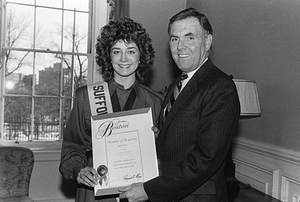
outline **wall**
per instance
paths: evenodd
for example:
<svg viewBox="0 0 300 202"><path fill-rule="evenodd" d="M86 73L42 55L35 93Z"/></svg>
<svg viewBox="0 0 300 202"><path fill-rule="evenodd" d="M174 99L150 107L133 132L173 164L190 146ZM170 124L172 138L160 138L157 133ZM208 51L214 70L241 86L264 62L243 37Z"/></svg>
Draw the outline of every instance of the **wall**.
<svg viewBox="0 0 300 202"><path fill-rule="evenodd" d="M231 74L236 78L255 80L257 84L262 112L262 116L254 119L240 121L240 130L238 135L252 139L256 141L263 142L299 151L300 135L300 92L298 88L300 84L300 48L299 44L300 38L300 0L221 0L200 1L196 0L164 1L154 0L148 1L130 0L130 16L144 25L153 41L156 52L156 57L153 69L153 75L150 86L157 90L161 90L173 80L175 67L169 53L167 29L168 20L173 15L186 7L194 7L208 16L214 29L212 53L211 58L216 65L229 74Z"/></svg>
<svg viewBox="0 0 300 202"><path fill-rule="evenodd" d="M235 141L235 145L233 155L233 161L235 162L236 170L235 175L236 179L264 193L272 196L284 202L300 202L300 174L299 170L300 162L300 152L296 152L287 148L284 148L264 143L251 140L248 138L238 137Z"/></svg>
<svg viewBox="0 0 300 202"><path fill-rule="evenodd" d="M240 129L238 136L246 137L255 141L269 143L273 145L300 151L300 93L299 89L300 83L300 48L299 44L300 40L300 0L212 0L208 1L202 0L187 0L187 7L194 7L208 16L214 29L212 58L215 64L228 73L237 78L249 79L257 82L258 91L262 112L262 117L253 119L240 121Z"/></svg>
<svg viewBox="0 0 300 202"><path fill-rule="evenodd" d="M149 86L159 91L164 89L165 86L168 86L173 79L177 69L174 65L173 61L170 54L168 40L169 42L169 38L167 32L167 27L169 20L174 14L183 9L186 8L186 0L163 0L165 1L157 0L144 1L138 0L130 0L130 17L135 20L143 24L153 41L153 45L156 53L155 61L153 67L152 78Z"/></svg>

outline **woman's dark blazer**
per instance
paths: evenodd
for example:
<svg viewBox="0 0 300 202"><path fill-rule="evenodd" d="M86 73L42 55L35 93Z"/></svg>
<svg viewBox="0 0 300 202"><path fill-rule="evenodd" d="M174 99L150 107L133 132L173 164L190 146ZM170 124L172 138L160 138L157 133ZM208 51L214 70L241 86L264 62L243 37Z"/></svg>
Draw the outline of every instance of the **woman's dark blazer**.
<svg viewBox="0 0 300 202"><path fill-rule="evenodd" d="M164 120L163 112L169 100L176 82L175 80L169 87L162 108L159 121L159 125L160 133L157 139L157 153L159 162L160 176L144 183L144 187L149 199L153 202L182 201L220 202L221 201L227 201L226 184L224 169L226 156L232 143L233 138L236 132L240 110L239 99L237 93L235 84L230 77L219 69L208 59L189 81L176 100L171 109L166 119Z"/></svg>

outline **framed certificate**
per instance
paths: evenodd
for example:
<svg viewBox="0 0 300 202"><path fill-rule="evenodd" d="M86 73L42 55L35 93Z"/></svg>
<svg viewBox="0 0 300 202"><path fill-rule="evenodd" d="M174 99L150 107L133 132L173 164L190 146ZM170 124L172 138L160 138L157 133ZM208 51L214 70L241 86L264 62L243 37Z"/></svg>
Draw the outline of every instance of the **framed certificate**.
<svg viewBox="0 0 300 202"><path fill-rule="evenodd" d="M144 182L158 176L158 168L155 144L155 139L154 134L151 128L153 124L151 108L139 109L119 112L98 116L92 116L92 135L93 157L93 167L98 173L100 177L99 183L94 187L95 195L96 196L119 194L118 189L125 186L128 186L133 183Z"/></svg>

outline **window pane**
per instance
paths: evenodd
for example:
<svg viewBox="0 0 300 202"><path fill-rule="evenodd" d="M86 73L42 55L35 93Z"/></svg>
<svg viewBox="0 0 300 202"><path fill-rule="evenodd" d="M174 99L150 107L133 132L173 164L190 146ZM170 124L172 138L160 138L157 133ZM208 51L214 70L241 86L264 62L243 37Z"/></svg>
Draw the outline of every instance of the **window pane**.
<svg viewBox="0 0 300 202"><path fill-rule="evenodd" d="M36 29L36 48L38 48L44 50L56 50L60 51L61 49L61 33L62 15L62 11L60 10L44 8L37 8L36 15L37 22Z"/></svg>
<svg viewBox="0 0 300 202"><path fill-rule="evenodd" d="M89 1L90 0L65 0L64 3L64 8L69 9L75 10L73 9L75 8L77 10L84 11L88 11Z"/></svg>
<svg viewBox="0 0 300 202"><path fill-rule="evenodd" d="M60 91L61 63L54 63L53 66L45 67L45 69L40 71L39 72L39 83L37 86L36 90L36 94L41 95L59 96L60 95Z"/></svg>
<svg viewBox="0 0 300 202"><path fill-rule="evenodd" d="M62 0L36 0L36 4L41 6L45 6L58 8L62 8ZM66 0L69 1L73 1L71 0Z"/></svg>
<svg viewBox="0 0 300 202"><path fill-rule="evenodd" d="M64 77L64 95L69 96L67 95L72 96L68 91L70 91L66 88L68 87L72 84L69 84L73 81L70 79L71 73L73 73L74 83L74 88L75 90L79 87L87 84L87 68L88 58L87 56L71 55L64 55L63 61L64 61L63 65L64 71L63 69Z"/></svg>
<svg viewBox="0 0 300 202"><path fill-rule="evenodd" d="M72 99L66 98L68 99L63 99L62 112L62 117L61 115L62 119L61 128L62 129L61 134L61 139L62 137L64 129L65 130L69 116L71 111L71 107Z"/></svg>
<svg viewBox="0 0 300 202"><path fill-rule="evenodd" d="M33 7L10 4L7 4L6 23L6 38L5 45L6 47L25 48L32 48L33 44L33 39L34 27L33 16L34 12Z"/></svg>
<svg viewBox="0 0 300 202"><path fill-rule="evenodd" d="M88 14L86 13L75 12L75 17L74 15L74 11L66 11L64 14L64 31L63 29L64 35L64 41L63 46L64 46L63 50L65 51L72 52L73 48L73 43L74 45L74 52L79 53L79 52L86 53L87 51L87 46L88 26ZM74 23L75 20L75 25Z"/></svg>
<svg viewBox="0 0 300 202"><path fill-rule="evenodd" d="M60 103L59 98L35 98L34 106L34 130L33 139L36 140L45 140L50 141L59 139L59 119Z"/></svg>
<svg viewBox="0 0 300 202"><path fill-rule="evenodd" d="M8 94L30 95L32 91L33 79L33 54L27 51L16 51L6 50L6 54L5 75L5 93Z"/></svg>
<svg viewBox="0 0 300 202"><path fill-rule="evenodd" d="M60 95L61 65L61 60L57 55L59 54L38 53L36 55L36 73L38 82L35 88L35 94L38 95L43 95L58 96Z"/></svg>
<svg viewBox="0 0 300 202"><path fill-rule="evenodd" d="M6 2L14 2L19 3L32 4L34 3L34 0L6 0Z"/></svg>
<svg viewBox="0 0 300 202"><path fill-rule="evenodd" d="M15 97L5 97L4 106L5 111L4 118L4 135L3 140L27 141L31 139L31 113L32 105L31 98L25 97L13 96Z"/></svg>
<svg viewBox="0 0 300 202"><path fill-rule="evenodd" d="M77 56L74 61L75 61L74 65L74 69L75 75L74 74L75 85L74 83L75 90L79 87L87 84L87 66L88 60L87 56Z"/></svg>
<svg viewBox="0 0 300 202"><path fill-rule="evenodd" d="M72 97L72 85L74 85L74 83L72 83L73 79L72 79L74 75L72 75L73 67L69 66L72 64L68 64L66 60L67 60L66 55L65 56L65 61L63 65L63 79L64 79L63 83L63 87L62 94L63 96ZM71 58L71 56L68 57Z"/></svg>

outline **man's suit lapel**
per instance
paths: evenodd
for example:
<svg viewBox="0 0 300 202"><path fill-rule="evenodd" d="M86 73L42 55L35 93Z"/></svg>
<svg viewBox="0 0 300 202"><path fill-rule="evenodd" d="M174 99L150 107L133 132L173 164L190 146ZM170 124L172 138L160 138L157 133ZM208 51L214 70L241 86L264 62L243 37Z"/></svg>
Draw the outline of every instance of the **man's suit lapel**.
<svg viewBox="0 0 300 202"><path fill-rule="evenodd" d="M163 113L161 114L160 119L160 133L158 137L157 142L161 140L165 134L165 132L169 125L172 121L174 117L178 112L181 106L185 104L190 97L191 96L196 92L198 88L201 88L201 84L204 80L206 76L209 72L211 68L212 64L210 60L208 60L194 75L187 84L177 98L168 114L167 118L163 122ZM169 102L175 83L174 81L170 86L170 87L166 96L166 98L163 104L163 110Z"/></svg>

